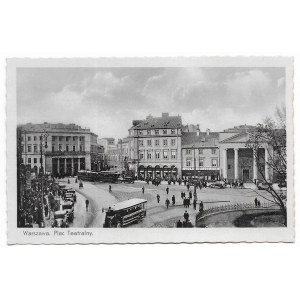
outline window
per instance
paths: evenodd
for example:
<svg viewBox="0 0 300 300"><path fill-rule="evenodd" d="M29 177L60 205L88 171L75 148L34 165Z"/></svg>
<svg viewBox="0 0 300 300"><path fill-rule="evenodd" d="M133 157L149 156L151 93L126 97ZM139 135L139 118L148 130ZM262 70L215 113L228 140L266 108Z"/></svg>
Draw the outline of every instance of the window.
<svg viewBox="0 0 300 300"><path fill-rule="evenodd" d="M217 167L217 159L212 159L212 165L213 167Z"/></svg>
<svg viewBox="0 0 300 300"><path fill-rule="evenodd" d="M66 145L66 150L68 153L69 149L69 145Z"/></svg>
<svg viewBox="0 0 300 300"><path fill-rule="evenodd" d="M141 130L139 130L139 134L142 135L143 135L143 131Z"/></svg>
<svg viewBox="0 0 300 300"><path fill-rule="evenodd" d="M166 139L163 140L163 145L166 146L168 145L168 140Z"/></svg>
<svg viewBox="0 0 300 300"><path fill-rule="evenodd" d="M159 146L159 140L157 140L159 139L155 140L155 146Z"/></svg>
<svg viewBox="0 0 300 300"><path fill-rule="evenodd" d="M31 145L28 145L28 152L31 152L32 148L31 149Z"/></svg>
<svg viewBox="0 0 300 300"><path fill-rule="evenodd" d="M189 155L191 154L191 149L186 149L186 154Z"/></svg>
<svg viewBox="0 0 300 300"><path fill-rule="evenodd" d="M164 159L168 159L168 150L164 150L163 153L163 157Z"/></svg>
<svg viewBox="0 0 300 300"><path fill-rule="evenodd" d="M52 140L53 142L56 141L56 136L52 136Z"/></svg>
<svg viewBox="0 0 300 300"><path fill-rule="evenodd" d="M139 146L143 146L143 140L139 140Z"/></svg>
<svg viewBox="0 0 300 300"><path fill-rule="evenodd" d="M151 146L152 144L151 140L147 140L147 146Z"/></svg>
<svg viewBox="0 0 300 300"><path fill-rule="evenodd" d="M204 166L204 159L199 159L199 166L202 167Z"/></svg>
<svg viewBox="0 0 300 300"><path fill-rule="evenodd" d="M167 134L167 129L163 129L163 134Z"/></svg>
<svg viewBox="0 0 300 300"><path fill-rule="evenodd" d="M80 146L80 152L84 151L83 150L83 146L81 144Z"/></svg>
<svg viewBox="0 0 300 300"><path fill-rule="evenodd" d="M62 136L59 136L59 141L62 141Z"/></svg>
<svg viewBox="0 0 300 300"><path fill-rule="evenodd" d="M147 151L147 159L151 159L152 157L151 152L149 151Z"/></svg>
<svg viewBox="0 0 300 300"><path fill-rule="evenodd" d="M161 151L157 150L155 152L155 157L156 159L160 159L160 152Z"/></svg>
<svg viewBox="0 0 300 300"><path fill-rule="evenodd" d="M202 155L203 155L203 149L199 149L199 154Z"/></svg>
<svg viewBox="0 0 300 300"><path fill-rule="evenodd" d="M59 151L62 151L62 144L59 144Z"/></svg>
<svg viewBox="0 0 300 300"><path fill-rule="evenodd" d="M147 135L151 135L151 130L147 130Z"/></svg>
<svg viewBox="0 0 300 300"><path fill-rule="evenodd" d="M142 152L141 151L139 156L141 160L142 159L144 158L144 153Z"/></svg>
<svg viewBox="0 0 300 300"><path fill-rule="evenodd" d="M35 137L34 135L33 140L36 141L37 139L36 135Z"/></svg>
<svg viewBox="0 0 300 300"><path fill-rule="evenodd" d="M73 150L75 153L76 149L76 146L74 144L73 146Z"/></svg>
<svg viewBox="0 0 300 300"><path fill-rule="evenodd" d="M176 140L175 139L171 139L171 145L174 146L175 146Z"/></svg>
<svg viewBox="0 0 300 300"><path fill-rule="evenodd" d="M35 153L38 152L37 147L37 145L34 145L34 151Z"/></svg>
<svg viewBox="0 0 300 300"><path fill-rule="evenodd" d="M73 137L73 141L76 141L76 137L74 135Z"/></svg>
<svg viewBox="0 0 300 300"><path fill-rule="evenodd" d="M173 128L171 131L171 134L175 134L175 130Z"/></svg>
<svg viewBox="0 0 300 300"><path fill-rule="evenodd" d="M211 149L212 153L212 154L216 154L216 149Z"/></svg>
<svg viewBox="0 0 300 300"><path fill-rule="evenodd" d="M28 158L28 164L31 164L31 158Z"/></svg>
<svg viewBox="0 0 300 300"><path fill-rule="evenodd" d="M171 157L172 159L176 159L176 150L172 150L171 153Z"/></svg>
<svg viewBox="0 0 300 300"><path fill-rule="evenodd" d="M191 159L187 159L186 162L186 166L189 167L191 166Z"/></svg>
<svg viewBox="0 0 300 300"><path fill-rule="evenodd" d="M159 134L159 130L155 130L155 134L158 135Z"/></svg>
<svg viewBox="0 0 300 300"><path fill-rule="evenodd" d="M38 163L37 162L37 158L34 158L34 164Z"/></svg>
<svg viewBox="0 0 300 300"><path fill-rule="evenodd" d="M31 136L28 136L28 141L31 141Z"/></svg>
<svg viewBox="0 0 300 300"><path fill-rule="evenodd" d="M231 169L231 165L229 163L228 165L228 169Z"/></svg>
<svg viewBox="0 0 300 300"><path fill-rule="evenodd" d="M56 151L55 150L55 146L53 144L52 146L52 152Z"/></svg>

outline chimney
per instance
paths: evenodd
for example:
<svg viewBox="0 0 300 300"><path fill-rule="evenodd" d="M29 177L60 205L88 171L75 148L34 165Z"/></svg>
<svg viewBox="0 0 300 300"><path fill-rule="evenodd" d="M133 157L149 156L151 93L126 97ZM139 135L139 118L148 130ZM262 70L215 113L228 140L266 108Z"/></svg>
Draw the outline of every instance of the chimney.
<svg viewBox="0 0 300 300"><path fill-rule="evenodd" d="M196 128L197 136L200 136L200 127L198 123L196 126L197 130Z"/></svg>
<svg viewBox="0 0 300 300"><path fill-rule="evenodd" d="M206 129L206 133L208 137L210 134L210 129Z"/></svg>

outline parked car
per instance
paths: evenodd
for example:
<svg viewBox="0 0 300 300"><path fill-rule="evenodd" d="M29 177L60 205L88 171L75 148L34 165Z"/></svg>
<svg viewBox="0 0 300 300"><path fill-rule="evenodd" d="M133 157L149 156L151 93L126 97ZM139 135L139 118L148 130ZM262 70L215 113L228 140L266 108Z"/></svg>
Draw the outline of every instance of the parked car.
<svg viewBox="0 0 300 300"><path fill-rule="evenodd" d="M61 205L61 210L63 210L67 212L67 221L69 222L73 222L74 216L74 206L73 202L69 201L65 202L64 201Z"/></svg>
<svg viewBox="0 0 300 300"><path fill-rule="evenodd" d="M269 190L269 187L268 183L262 182L261 182L257 185L259 191L260 190Z"/></svg>
<svg viewBox="0 0 300 300"><path fill-rule="evenodd" d="M59 210L54 213L54 222L52 223L52 227L55 228L64 228L69 227L69 225L67 219L67 211L63 210Z"/></svg>
<svg viewBox="0 0 300 300"><path fill-rule="evenodd" d="M226 187L225 183L221 182L215 182L213 183L212 183L208 186L211 188L215 188L224 189Z"/></svg>

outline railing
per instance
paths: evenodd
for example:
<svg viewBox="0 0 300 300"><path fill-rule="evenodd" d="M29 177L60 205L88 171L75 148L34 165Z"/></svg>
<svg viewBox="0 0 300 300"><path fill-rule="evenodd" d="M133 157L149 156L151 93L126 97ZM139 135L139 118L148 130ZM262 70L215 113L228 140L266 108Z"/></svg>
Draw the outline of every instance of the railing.
<svg viewBox="0 0 300 300"><path fill-rule="evenodd" d="M261 203L260 206L255 206L255 204L241 203L231 204L212 207L202 211L202 212L197 213L196 218L196 222L208 215L224 212L230 211L234 211L252 209L279 209L279 206L274 204L270 202L264 202L266 203Z"/></svg>
<svg viewBox="0 0 300 300"><path fill-rule="evenodd" d="M83 151L52 151L54 152L49 151L47 152L45 152L45 156L83 156L87 154L89 152Z"/></svg>

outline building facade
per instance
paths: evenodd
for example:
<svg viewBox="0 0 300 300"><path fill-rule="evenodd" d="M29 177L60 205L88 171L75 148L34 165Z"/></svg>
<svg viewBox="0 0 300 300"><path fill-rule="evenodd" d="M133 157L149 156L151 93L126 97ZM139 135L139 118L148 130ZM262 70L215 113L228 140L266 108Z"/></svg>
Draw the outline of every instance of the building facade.
<svg viewBox="0 0 300 300"><path fill-rule="evenodd" d="M129 130L129 137L132 138L129 151L131 154L132 160L135 165L135 168L138 178L154 178L158 177L163 178L177 177L181 175L181 139L182 121L180 116L171 116L167 113L162 113L162 117L153 117L150 115L144 120L134 120L133 125Z"/></svg>
<svg viewBox="0 0 300 300"><path fill-rule="evenodd" d="M24 125L19 126L21 134L22 160L24 164L29 165L38 172L39 172L41 165L41 158L42 156L43 168L46 172L52 173L54 176L63 175L68 175L66 176L76 175L79 170L94 170L97 168L96 164L91 162L97 162L101 156L101 150L97 144L97 135L91 132L90 129L82 128L75 124L64 124L60 123L56 124L45 123L41 124L33 124L29 123Z"/></svg>
<svg viewBox="0 0 300 300"><path fill-rule="evenodd" d="M218 180L220 177L220 162L219 139L219 133L208 130L205 132L200 132L199 125L194 131L182 132L182 147L181 151L182 177L185 178L194 177L198 177L202 178L206 180Z"/></svg>

